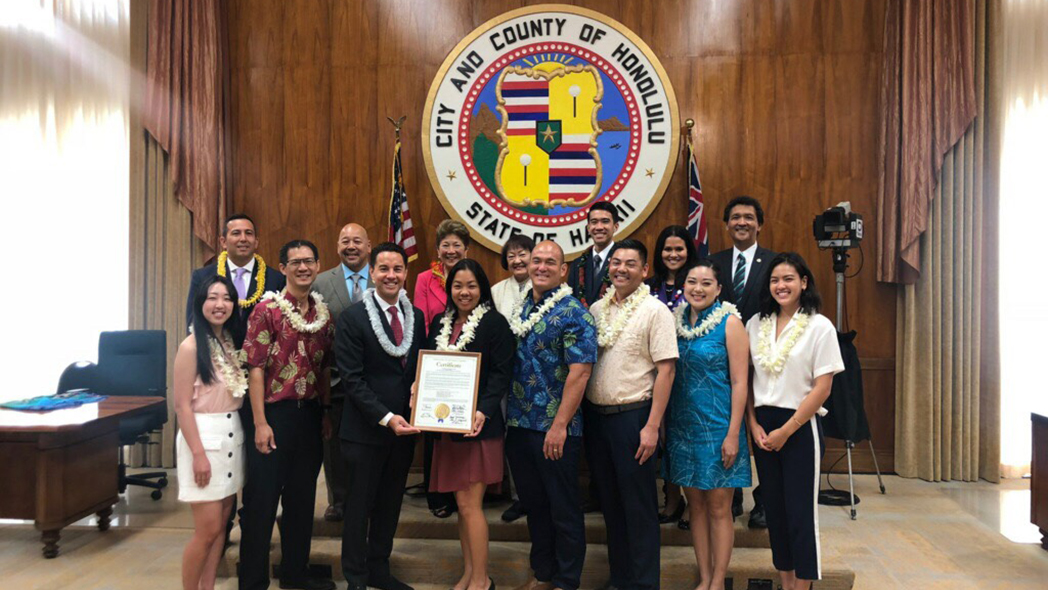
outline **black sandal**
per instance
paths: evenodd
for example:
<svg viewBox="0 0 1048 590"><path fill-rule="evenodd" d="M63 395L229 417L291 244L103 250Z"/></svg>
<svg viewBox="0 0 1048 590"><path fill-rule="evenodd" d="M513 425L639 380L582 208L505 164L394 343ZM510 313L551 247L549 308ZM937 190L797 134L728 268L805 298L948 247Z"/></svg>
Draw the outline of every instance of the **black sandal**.
<svg viewBox="0 0 1048 590"><path fill-rule="evenodd" d="M663 513L659 513L658 517L659 521L659 524L665 524L675 522L681 519L681 518L684 513L685 506L685 502L682 498L678 504L677 508L671 514Z"/></svg>
<svg viewBox="0 0 1048 590"><path fill-rule="evenodd" d="M449 517L456 512L455 508L451 506L444 506L430 510L435 517L443 519Z"/></svg>

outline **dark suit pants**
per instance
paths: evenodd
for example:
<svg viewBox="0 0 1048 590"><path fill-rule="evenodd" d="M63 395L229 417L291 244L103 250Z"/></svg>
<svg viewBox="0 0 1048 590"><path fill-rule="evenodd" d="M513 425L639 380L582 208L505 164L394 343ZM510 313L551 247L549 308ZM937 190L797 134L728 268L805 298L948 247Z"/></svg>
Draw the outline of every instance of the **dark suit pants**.
<svg viewBox="0 0 1048 590"><path fill-rule="evenodd" d="M640 432L647 422L651 405L615 414L603 414L593 411L585 424L586 437L590 437L593 448L590 467L592 476L597 481L606 527L611 586L625 590L659 588L660 533L658 518L658 494L656 480L656 461L654 456L641 464L634 458L639 447Z"/></svg>
<svg viewBox="0 0 1048 590"><path fill-rule="evenodd" d="M508 431L505 448L519 497L527 513L527 521L531 542L530 563L536 578L543 582L552 582L553 586L565 590L576 590L579 586L586 549L584 518L579 500L578 478L582 444L581 437L568 436L564 448L563 456L558 460L548 460L543 455L543 445L546 433L512 426Z"/></svg>
<svg viewBox="0 0 1048 590"><path fill-rule="evenodd" d="M346 463L347 472L352 474L352 480L346 491L344 514L341 561L344 575L351 585L367 583L369 577L382 578L389 575L389 559L400 514L408 472L413 458L415 437L397 437L391 444L371 445L342 440L342 455Z"/></svg>
<svg viewBox="0 0 1048 590"><path fill-rule="evenodd" d="M329 413L332 429L335 434L332 438L324 442L324 451L323 464L327 494L328 505L342 508L346 492L347 480L347 474L344 461L341 454L341 441L338 435L340 429L345 399L341 392L331 398L332 408Z"/></svg>
<svg viewBox="0 0 1048 590"><path fill-rule="evenodd" d="M261 590L269 587L269 559L272 531L279 503L283 507L280 536L282 553L281 578L288 581L306 580L312 532L317 480L322 461L321 408L315 400L302 403L293 400L266 404L265 410L267 422L273 430L276 449L265 455L258 451L252 441L246 445L246 481L243 493L242 529L239 588L243 590Z"/></svg>

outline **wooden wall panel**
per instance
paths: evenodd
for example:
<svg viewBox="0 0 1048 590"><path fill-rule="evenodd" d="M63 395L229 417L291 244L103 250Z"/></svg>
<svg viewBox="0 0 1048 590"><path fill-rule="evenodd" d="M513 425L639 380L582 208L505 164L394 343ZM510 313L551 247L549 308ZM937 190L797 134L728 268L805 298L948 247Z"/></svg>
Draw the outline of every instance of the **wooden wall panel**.
<svg viewBox="0 0 1048 590"><path fill-rule="evenodd" d="M411 273L422 272L434 254L433 227L447 216L429 186L420 145L420 120L430 82L449 50L476 26L505 11L540 2L512 0L232 0L230 15L234 177L233 208L249 213L258 221L264 256L275 263L280 243L302 236L318 243L324 268L336 264L335 243L340 226L352 220L366 226L374 243L385 239L393 133L386 117L408 116L402 136L404 171L421 254ZM708 0L577 0L573 4L600 11L630 27L657 52L674 85L682 117L697 120L695 137L714 250L731 245L719 217L723 206L735 194L749 194L762 200L768 215L760 243L775 250L798 250L813 266L829 317L834 318L834 286L829 253L817 251L810 232L812 216L839 201L850 200L872 229L876 202L881 35L886 0L754 0L742 3ZM871 259L848 285L847 306L861 356L872 366L892 367L895 351L895 288L875 283L873 269L875 235L867 231L864 250ZM893 448L894 378L889 370L866 371L867 402L879 456L890 458ZM685 220L685 167L679 166L665 197L635 236L651 244L662 227ZM503 276L495 254L477 245L471 252L496 279ZM856 251L852 273L861 258Z"/></svg>

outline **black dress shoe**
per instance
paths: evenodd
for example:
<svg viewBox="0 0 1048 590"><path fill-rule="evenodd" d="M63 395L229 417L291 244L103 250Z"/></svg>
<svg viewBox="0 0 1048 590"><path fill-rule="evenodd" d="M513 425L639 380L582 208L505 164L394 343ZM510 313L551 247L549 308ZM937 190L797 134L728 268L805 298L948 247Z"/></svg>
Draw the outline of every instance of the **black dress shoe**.
<svg viewBox="0 0 1048 590"><path fill-rule="evenodd" d="M658 513L658 519L660 524L672 523L680 520L683 515L685 507L685 503L682 499L678 504L677 508L671 513Z"/></svg>
<svg viewBox="0 0 1048 590"><path fill-rule="evenodd" d="M343 508L340 506L330 505L326 510L323 516L324 520L330 522L340 522L344 520L343 512Z"/></svg>
<svg viewBox="0 0 1048 590"><path fill-rule="evenodd" d="M505 523L513 522L526 514L526 512L521 502L517 500L508 508L502 513L501 518Z"/></svg>
<svg viewBox="0 0 1048 590"><path fill-rule="evenodd" d="M767 527L765 512L762 506L757 506L751 511L748 524L748 527L752 529L766 529Z"/></svg>
<svg viewBox="0 0 1048 590"><path fill-rule="evenodd" d="M682 518L677 521L677 528L681 530L690 530L690 520L686 518Z"/></svg>
<svg viewBox="0 0 1048 590"><path fill-rule="evenodd" d="M335 590L336 586L332 580L328 579L311 578L301 581L294 581L280 580L279 587L284 590Z"/></svg>
<svg viewBox="0 0 1048 590"><path fill-rule="evenodd" d="M391 575L388 575L380 577L368 577L367 586L373 588L377 588L381 590L415 590L410 586L402 582Z"/></svg>

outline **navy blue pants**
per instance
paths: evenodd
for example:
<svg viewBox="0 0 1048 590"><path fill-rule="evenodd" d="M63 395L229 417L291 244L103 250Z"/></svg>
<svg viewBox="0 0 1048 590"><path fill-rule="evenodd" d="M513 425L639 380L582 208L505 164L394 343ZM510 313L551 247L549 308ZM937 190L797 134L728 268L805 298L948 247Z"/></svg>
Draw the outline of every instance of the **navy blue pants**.
<svg viewBox="0 0 1048 590"><path fill-rule="evenodd" d="M822 451L822 439L817 419L813 418L793 434L778 452L767 452L754 445L754 455L764 503L774 567L780 571L795 571L797 577L806 580L820 580L821 566L817 502ZM792 409L763 406L756 408L756 419L767 434L787 423L796 411Z"/></svg>
<svg viewBox="0 0 1048 590"><path fill-rule="evenodd" d="M658 589L660 576L660 532L658 518L658 493L656 481L656 460L653 456L640 465L635 457L639 444L640 432L647 422L650 412L650 405L620 413L603 415L595 411L589 413L585 424L586 434L593 444L590 464L591 476L596 480L606 526L611 585L622 590L647 589Z"/></svg>
<svg viewBox="0 0 1048 590"><path fill-rule="evenodd" d="M563 590L578 590L586 549L584 518L579 499L578 477L582 445L581 437L568 436L560 460L548 460L543 455L543 445L546 433L522 428L509 427L506 439L505 449L519 497L527 513L527 521L531 542L530 563L536 578Z"/></svg>

